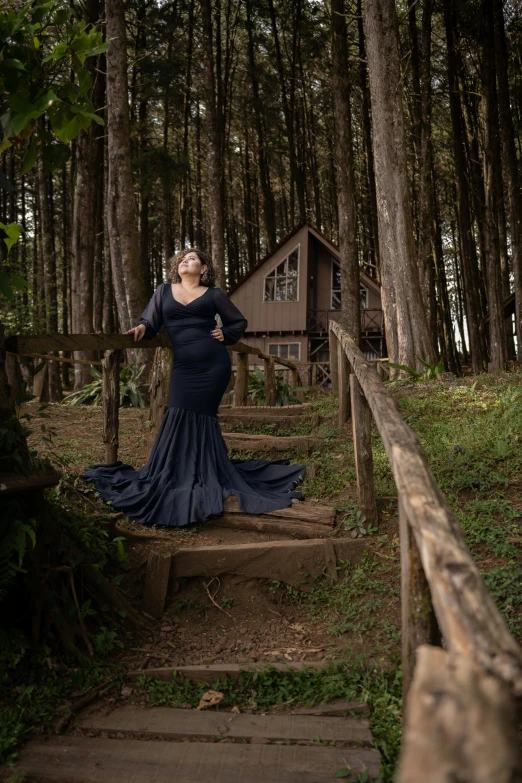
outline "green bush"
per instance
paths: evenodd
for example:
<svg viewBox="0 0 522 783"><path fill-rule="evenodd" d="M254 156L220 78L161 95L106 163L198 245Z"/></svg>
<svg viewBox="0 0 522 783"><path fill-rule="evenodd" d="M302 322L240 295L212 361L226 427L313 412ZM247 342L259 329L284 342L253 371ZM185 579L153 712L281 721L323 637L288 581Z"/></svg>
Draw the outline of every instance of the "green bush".
<svg viewBox="0 0 522 783"><path fill-rule="evenodd" d="M146 365L137 366L135 361L120 370L120 407L126 407L145 408L145 402L138 384ZM91 374L94 379L91 383L87 384L83 388L68 395L62 400L63 404L72 405L101 405L103 384L101 371L91 365Z"/></svg>

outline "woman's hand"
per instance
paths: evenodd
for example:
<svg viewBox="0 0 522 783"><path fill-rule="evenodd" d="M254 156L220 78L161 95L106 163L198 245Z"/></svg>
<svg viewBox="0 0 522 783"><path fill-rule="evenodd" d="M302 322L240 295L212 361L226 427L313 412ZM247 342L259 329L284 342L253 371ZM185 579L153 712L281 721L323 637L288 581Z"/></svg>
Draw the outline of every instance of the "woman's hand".
<svg viewBox="0 0 522 783"><path fill-rule="evenodd" d="M146 328L144 324L140 324L137 326L132 328L123 334L128 335L134 335L134 342L138 342L143 338L145 334Z"/></svg>
<svg viewBox="0 0 522 783"><path fill-rule="evenodd" d="M211 334L214 339L216 339L220 341L224 341L224 336L222 330L219 328L215 328L215 329L211 331Z"/></svg>

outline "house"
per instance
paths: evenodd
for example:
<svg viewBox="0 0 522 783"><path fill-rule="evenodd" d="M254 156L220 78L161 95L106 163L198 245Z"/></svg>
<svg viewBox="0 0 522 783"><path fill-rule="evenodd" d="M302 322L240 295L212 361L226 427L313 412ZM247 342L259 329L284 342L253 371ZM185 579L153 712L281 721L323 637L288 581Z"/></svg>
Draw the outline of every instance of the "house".
<svg viewBox="0 0 522 783"><path fill-rule="evenodd" d="M340 307L339 249L310 224L304 223L297 227L289 234L266 256L229 293L230 298L248 320L248 329L244 336L248 343L267 353L294 361L300 366L329 361L328 318L334 319ZM385 349L380 284L361 270L362 347L367 359L385 356ZM310 375L309 383L315 382Z"/></svg>

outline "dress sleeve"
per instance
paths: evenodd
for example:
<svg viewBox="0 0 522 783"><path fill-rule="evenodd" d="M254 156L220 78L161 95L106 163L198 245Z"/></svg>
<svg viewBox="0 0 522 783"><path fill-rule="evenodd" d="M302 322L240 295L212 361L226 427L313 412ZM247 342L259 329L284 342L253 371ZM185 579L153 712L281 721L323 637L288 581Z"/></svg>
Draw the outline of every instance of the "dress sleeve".
<svg viewBox="0 0 522 783"><path fill-rule="evenodd" d="M224 345L232 345L239 341L247 327L248 323L242 314L226 295L221 288L214 288L214 299L217 311L221 317L223 325L222 329L224 337Z"/></svg>
<svg viewBox="0 0 522 783"><path fill-rule="evenodd" d="M162 297L163 285L160 285L156 290L139 320L138 324L143 324L146 328L144 339L153 339L157 334L163 324Z"/></svg>

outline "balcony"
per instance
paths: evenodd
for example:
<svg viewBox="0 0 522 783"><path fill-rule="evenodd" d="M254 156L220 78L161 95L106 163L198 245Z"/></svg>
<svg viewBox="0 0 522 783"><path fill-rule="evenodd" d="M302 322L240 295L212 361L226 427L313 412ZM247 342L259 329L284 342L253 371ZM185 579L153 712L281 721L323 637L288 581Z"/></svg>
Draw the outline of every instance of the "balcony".
<svg viewBox="0 0 522 783"><path fill-rule="evenodd" d="M363 308L361 311L361 326L362 334L366 336L376 335L382 335L384 326L382 309L369 309ZM330 319L335 320L339 317L340 311L335 309L327 310L308 310L308 323L307 327L308 331L320 334L327 333L328 329L328 322Z"/></svg>

